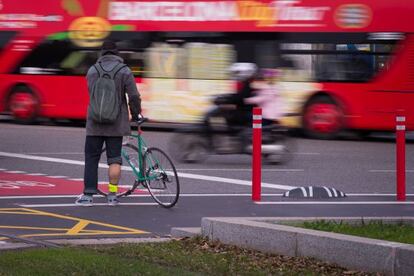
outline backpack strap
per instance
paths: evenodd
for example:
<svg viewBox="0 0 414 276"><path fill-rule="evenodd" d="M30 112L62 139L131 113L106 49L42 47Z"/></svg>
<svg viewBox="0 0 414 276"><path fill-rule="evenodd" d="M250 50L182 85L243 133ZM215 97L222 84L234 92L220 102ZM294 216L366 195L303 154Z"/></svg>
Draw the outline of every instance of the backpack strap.
<svg viewBox="0 0 414 276"><path fill-rule="evenodd" d="M104 69L101 63L102 62L99 62L94 65L93 65L97 71L99 77L106 75L110 77L113 80L118 72L123 68L127 66L126 64L120 62L111 69L112 70L107 71Z"/></svg>
<svg viewBox="0 0 414 276"><path fill-rule="evenodd" d="M115 79L116 74L123 68L127 66L127 65L120 62L121 63L119 63L109 72L108 72L110 75L111 79Z"/></svg>
<svg viewBox="0 0 414 276"><path fill-rule="evenodd" d="M102 77L100 76L103 75L102 69L101 71L100 68L98 69L99 66L97 66L94 64L93 66L97 72L98 74L98 78Z"/></svg>
<svg viewBox="0 0 414 276"><path fill-rule="evenodd" d="M125 64L124 64L121 62L120 62L111 69L112 70L107 71L102 67L102 63L100 62L98 62L98 64L101 70L100 73L103 75L101 76L105 75L109 76L111 79L111 80L115 79L115 75L123 68L127 65Z"/></svg>

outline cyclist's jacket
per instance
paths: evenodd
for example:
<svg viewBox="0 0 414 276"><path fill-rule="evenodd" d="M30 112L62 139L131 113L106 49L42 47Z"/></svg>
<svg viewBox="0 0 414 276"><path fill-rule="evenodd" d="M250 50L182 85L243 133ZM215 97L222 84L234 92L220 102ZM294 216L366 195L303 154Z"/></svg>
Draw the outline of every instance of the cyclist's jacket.
<svg viewBox="0 0 414 276"><path fill-rule="evenodd" d="M111 124L100 124L93 121L90 117L89 112L88 113L86 125L86 135L93 136L125 136L130 134L130 126L127 100L126 95L128 95L129 108L132 116L132 118L137 118L139 113L141 112L141 101L139 92L138 92L134 77L130 69L126 66L119 70L119 71L114 78L117 92L120 100L120 105L121 105L119 114L115 122ZM120 63L124 63L122 57L110 54L108 55L104 55L98 59L104 70L109 71L113 69L113 68ZM86 77L87 79L89 93L91 92L94 85L98 78L98 72L93 65L89 70Z"/></svg>

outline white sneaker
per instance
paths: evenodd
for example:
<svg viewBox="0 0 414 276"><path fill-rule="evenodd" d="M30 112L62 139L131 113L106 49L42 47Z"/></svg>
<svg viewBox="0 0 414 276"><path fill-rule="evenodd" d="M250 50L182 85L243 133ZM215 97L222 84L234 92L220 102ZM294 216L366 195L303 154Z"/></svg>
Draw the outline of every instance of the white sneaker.
<svg viewBox="0 0 414 276"><path fill-rule="evenodd" d="M93 206L93 197L89 195L82 194L78 196L75 202L76 205L81 206L89 207Z"/></svg>
<svg viewBox="0 0 414 276"><path fill-rule="evenodd" d="M108 194L107 197L107 201L108 205L113 206L119 205L120 202L116 194Z"/></svg>

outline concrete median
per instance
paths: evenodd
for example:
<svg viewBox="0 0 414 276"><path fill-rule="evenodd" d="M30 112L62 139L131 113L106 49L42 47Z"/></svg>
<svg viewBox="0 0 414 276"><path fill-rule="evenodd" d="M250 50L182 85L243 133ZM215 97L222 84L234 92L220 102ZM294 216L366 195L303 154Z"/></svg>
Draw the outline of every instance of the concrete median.
<svg viewBox="0 0 414 276"><path fill-rule="evenodd" d="M298 223L306 221L323 220L340 221L358 224L362 221L366 222L373 221L381 221L385 223L401 223L414 224L414 218L340 218L336 217L302 218L222 218L203 218L201 224L201 235L224 243L266 252L291 256L312 257L325 261L337 264L348 268L372 272L378 272L388 275L412 275L414 268L414 245L386 241L306 229L285 225L287 223ZM193 235L197 234L192 230ZM185 235L181 231L181 236Z"/></svg>

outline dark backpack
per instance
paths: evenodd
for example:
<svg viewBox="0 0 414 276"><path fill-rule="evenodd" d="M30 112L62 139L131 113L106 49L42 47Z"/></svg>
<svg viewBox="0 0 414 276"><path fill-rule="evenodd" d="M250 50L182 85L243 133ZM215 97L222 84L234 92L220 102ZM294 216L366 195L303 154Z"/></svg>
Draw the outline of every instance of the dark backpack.
<svg viewBox="0 0 414 276"><path fill-rule="evenodd" d="M116 89L115 77L118 72L127 65L120 62L113 69L109 71L105 71L102 66L100 62L94 65L94 66L98 73L98 78L93 87L90 93L89 114L90 117L94 122L102 124L111 124L115 122L120 112L121 105L120 100L120 96Z"/></svg>

